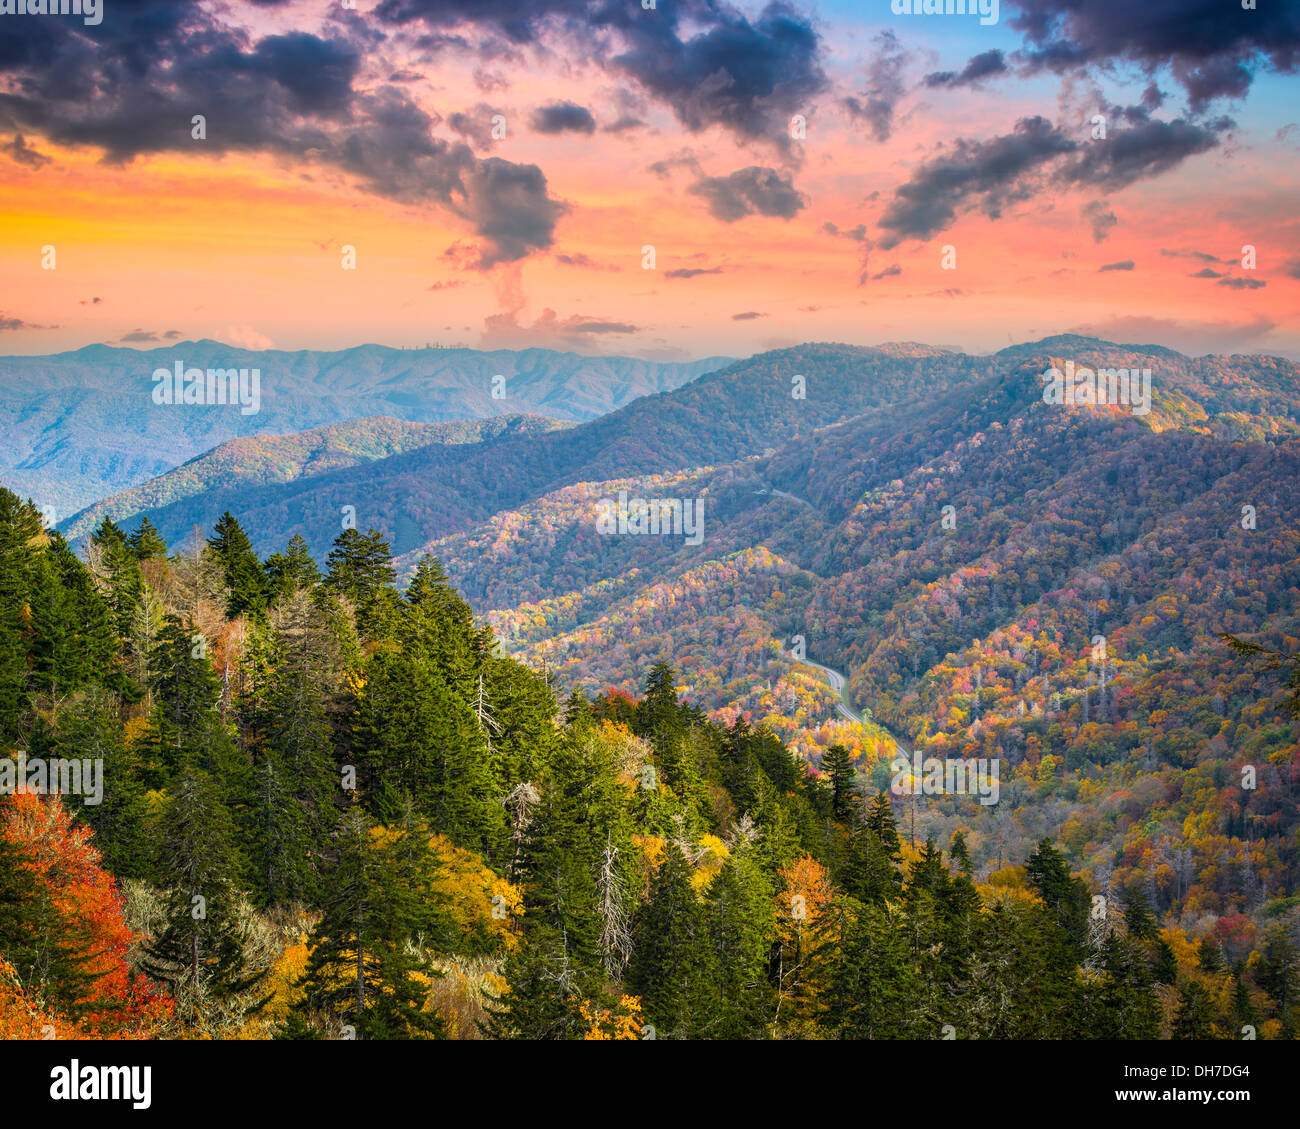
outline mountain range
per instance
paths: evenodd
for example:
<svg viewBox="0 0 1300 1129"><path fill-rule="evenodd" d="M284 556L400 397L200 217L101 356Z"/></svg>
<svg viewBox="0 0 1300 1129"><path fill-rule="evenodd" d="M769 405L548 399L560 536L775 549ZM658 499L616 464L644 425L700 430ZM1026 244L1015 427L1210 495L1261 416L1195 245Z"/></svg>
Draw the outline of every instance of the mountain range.
<svg viewBox="0 0 1300 1129"><path fill-rule="evenodd" d="M60 520L106 496L150 480L234 437L262 434L286 434L380 414L412 422L443 422L532 413L567 420L589 420L647 394L673 389L728 361L723 357L684 363L592 356L543 349L479 351L456 348L400 349L369 345L338 351L253 351L205 339L145 350L98 345L50 356L0 358L0 422L9 441L0 453L0 476L11 487L56 512ZM260 373L258 410L247 414L232 404L158 404L153 397L157 369L172 370L178 363L184 369L257 369Z"/></svg>
<svg viewBox="0 0 1300 1129"><path fill-rule="evenodd" d="M930 798L919 818L924 835L968 829L974 854L991 864L1048 834L1061 835L1094 876L1174 875L1155 901L1193 913L1179 867L1217 871L1194 888L1221 912L1295 863L1283 846L1297 828L1293 748L1278 686L1260 682L1222 645L1222 632L1245 634L1286 651L1300 633L1300 366L1259 354L1189 358L1171 350L1064 335L979 357L910 343L869 348L814 343L747 358L571 427L525 418L453 435L381 419L274 440L239 440L69 520L63 531L77 538L108 513L129 530L146 514L175 548L230 509L264 557L299 533L322 560L353 506L357 526L383 532L404 578L430 552L507 646L571 688L635 691L656 659L674 663L686 698L725 722L742 714L769 726L815 766L831 744L847 744L872 787L887 786L898 740L941 756L985 756L1004 765L1009 802L985 810L950 796ZM1151 369L1151 411L1045 402L1042 373L1071 366ZM703 535L606 536L598 518L618 496L702 504ZM1263 784L1252 795L1221 791L1241 762L1259 767ZM865 722L836 716L837 692L814 662L845 673L848 703Z"/></svg>

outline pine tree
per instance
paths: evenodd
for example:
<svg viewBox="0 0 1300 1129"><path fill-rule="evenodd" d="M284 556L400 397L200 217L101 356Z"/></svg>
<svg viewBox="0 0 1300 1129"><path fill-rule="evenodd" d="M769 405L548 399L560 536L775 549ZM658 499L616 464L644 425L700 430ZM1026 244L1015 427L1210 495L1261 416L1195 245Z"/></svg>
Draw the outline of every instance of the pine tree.
<svg viewBox="0 0 1300 1129"><path fill-rule="evenodd" d="M1195 981L1188 981L1180 988L1178 1005L1170 1037L1175 1040L1209 1040L1217 1037L1213 1022L1213 1006L1211 998L1204 986Z"/></svg>
<svg viewBox="0 0 1300 1129"><path fill-rule="evenodd" d="M285 553L275 553L264 562L263 568L267 581L269 598L273 603L301 588L310 588L320 583L322 578L305 540L300 534L296 534L290 539Z"/></svg>
<svg viewBox="0 0 1300 1129"><path fill-rule="evenodd" d="M767 975L768 958L775 936L775 915L772 884L759 867L752 851L745 847L735 849L709 887L704 904L704 918L711 948L711 964L717 971L712 980L713 994L704 1028L707 1037L721 1039L762 1038L772 1015L775 996Z"/></svg>
<svg viewBox="0 0 1300 1129"><path fill-rule="evenodd" d="M140 524L127 540L127 544L138 560L143 561L151 559L165 559L167 554L167 545L148 517L144 515Z"/></svg>
<svg viewBox="0 0 1300 1129"><path fill-rule="evenodd" d="M864 823L875 835L884 848L887 856L892 862L897 862L901 856L901 840L898 834L897 825L888 796L882 789L869 804Z"/></svg>
<svg viewBox="0 0 1300 1129"><path fill-rule="evenodd" d="M157 876L167 893L166 924L158 937L147 947L143 965L150 976L172 988L178 1003L178 1017L201 1028L212 1018L212 1009L252 989L265 975L265 970L250 969L246 958L247 938L241 919L238 888L239 864L234 845L235 828L216 784L205 772L187 765L178 773L169 790L162 822Z"/></svg>
<svg viewBox="0 0 1300 1129"><path fill-rule="evenodd" d="M838 957L823 974L827 982L823 994L826 1010L823 1022L829 1031L843 1039L899 1039L930 1033L916 1028L919 1017L915 1006L921 989L908 952L905 932L892 910L885 906L865 906L850 900L847 908L837 911L844 916L845 931L838 947Z"/></svg>
<svg viewBox="0 0 1300 1129"><path fill-rule="evenodd" d="M396 595L391 586L396 578L389 543L373 528L363 535L351 527L336 538L327 562L328 570L325 583L329 588L350 601L356 610L358 632L365 638L378 638L387 634L395 611Z"/></svg>
<svg viewBox="0 0 1300 1129"><path fill-rule="evenodd" d="M412 797L434 830L447 834L459 844L491 853L502 848L505 832L504 811L499 800L505 790L490 764L484 737L471 706L458 698L428 661L384 649L373 655L366 668L366 684L354 721L354 746L368 810L379 819L391 820L405 797Z"/></svg>
<svg viewBox="0 0 1300 1129"><path fill-rule="evenodd" d="M670 842L653 882L649 902L643 907L634 930L634 954L627 981L644 1002L645 1014L660 1038L696 1038L709 1019L710 984L715 971L701 907L690 882L690 868L678 847Z"/></svg>
<svg viewBox="0 0 1300 1129"><path fill-rule="evenodd" d="M958 829L953 835L950 843L949 856L953 864L960 873L970 876L972 864L964 832Z"/></svg>
<svg viewBox="0 0 1300 1129"><path fill-rule="evenodd" d="M1065 931L1072 944L1081 952L1087 939L1087 915L1091 904L1087 888L1083 881L1072 877L1066 860L1049 839L1042 839L1026 861L1026 869L1029 880L1052 912L1056 921Z"/></svg>
<svg viewBox="0 0 1300 1129"><path fill-rule="evenodd" d="M214 532L207 542L221 565L229 595L226 616L231 619L246 613L259 614L266 606L268 595L268 582L247 535L237 520L229 511L225 511L214 527Z"/></svg>
<svg viewBox="0 0 1300 1129"><path fill-rule="evenodd" d="M432 968L424 949L414 944L422 919L413 891L428 882L420 875L425 862L405 856L407 831L393 836L376 827L359 806L352 806L342 813L333 836L332 857L324 879L324 915L310 936L310 953L301 1003L294 1008L303 1021L325 1022L332 1028L351 1027L358 1039L401 1039L438 1037L443 1031L437 1015L424 1007Z"/></svg>
<svg viewBox="0 0 1300 1129"><path fill-rule="evenodd" d="M836 820L847 821L850 817L856 771L848 748L841 744L832 744L823 756L822 764L823 770L830 783L832 794L832 815Z"/></svg>

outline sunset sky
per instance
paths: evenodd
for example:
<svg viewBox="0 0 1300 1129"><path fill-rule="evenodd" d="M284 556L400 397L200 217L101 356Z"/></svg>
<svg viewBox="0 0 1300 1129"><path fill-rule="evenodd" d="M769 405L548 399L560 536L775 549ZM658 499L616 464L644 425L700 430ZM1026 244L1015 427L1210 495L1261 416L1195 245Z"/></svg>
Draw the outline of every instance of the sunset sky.
<svg viewBox="0 0 1300 1129"><path fill-rule="evenodd" d="M148 346L204 336L248 347L333 349L362 344L561 348L669 359L754 352L804 341L921 341L979 352L1068 330L1198 352L1265 351L1300 358L1300 4L1261 0L1253 11L1231 0L1003 0L994 26L969 15L894 15L888 0L804 4L618 0L357 0L353 11L319 0L103 0L103 23L87 27L79 16L0 15L0 354L46 354L98 342ZM193 115L206 116L206 140L191 137ZM357 270L342 269L343 246L356 247ZM941 268L943 246L956 248L956 270ZM1244 244L1256 247L1256 269L1242 267ZM791 138L794 115L806 119L806 139ZM56 269L42 269L45 246L55 247ZM1093 138L1096 114L1106 116L1106 138ZM654 269L643 268L643 245L655 247ZM492 137L494 115L504 116L505 138Z"/></svg>

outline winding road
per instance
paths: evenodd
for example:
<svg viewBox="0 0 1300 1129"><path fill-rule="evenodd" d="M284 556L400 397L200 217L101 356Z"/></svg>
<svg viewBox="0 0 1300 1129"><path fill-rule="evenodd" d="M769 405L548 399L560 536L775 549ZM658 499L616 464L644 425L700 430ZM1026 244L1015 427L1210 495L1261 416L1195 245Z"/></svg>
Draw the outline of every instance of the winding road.
<svg viewBox="0 0 1300 1129"><path fill-rule="evenodd" d="M859 724L866 725L866 721L850 707L847 696L847 678L843 673L804 657L800 662L804 665L813 667L827 674L830 680L832 689L837 695L836 708L840 715ZM900 751L910 759L912 751L900 741L896 734L889 730L873 719L871 723L888 734Z"/></svg>

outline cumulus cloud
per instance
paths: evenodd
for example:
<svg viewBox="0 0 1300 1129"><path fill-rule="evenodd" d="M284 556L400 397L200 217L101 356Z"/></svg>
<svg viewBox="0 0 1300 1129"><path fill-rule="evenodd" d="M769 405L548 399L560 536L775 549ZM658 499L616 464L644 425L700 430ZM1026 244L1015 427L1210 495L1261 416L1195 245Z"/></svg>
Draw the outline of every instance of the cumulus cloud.
<svg viewBox="0 0 1300 1129"><path fill-rule="evenodd" d="M586 107L567 101L563 101L536 108L531 117L531 126L534 131L545 134L557 134L566 132L593 133L596 128L595 118Z"/></svg>
<svg viewBox="0 0 1300 1129"><path fill-rule="evenodd" d="M959 213L979 209L991 218L1000 218L1004 207L1027 200L1046 189L1084 187L1110 191L1170 170L1192 155L1207 151L1219 144L1219 132L1233 126L1226 118L1204 126L1179 119L1170 122L1145 119L1142 112L1133 127L1113 130L1105 141L1080 142L1041 116L1020 119L1011 133L977 141L960 139L920 164L896 192L877 222L883 232L881 247L890 248L907 239L926 239L951 226Z"/></svg>
<svg viewBox="0 0 1300 1129"><path fill-rule="evenodd" d="M751 166L722 177L703 177L687 190L707 201L710 213L719 220L730 223L754 214L791 220L807 203L806 198L794 188L791 176L768 167Z"/></svg>

